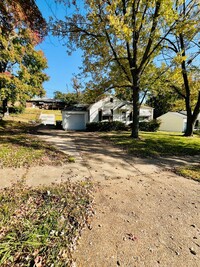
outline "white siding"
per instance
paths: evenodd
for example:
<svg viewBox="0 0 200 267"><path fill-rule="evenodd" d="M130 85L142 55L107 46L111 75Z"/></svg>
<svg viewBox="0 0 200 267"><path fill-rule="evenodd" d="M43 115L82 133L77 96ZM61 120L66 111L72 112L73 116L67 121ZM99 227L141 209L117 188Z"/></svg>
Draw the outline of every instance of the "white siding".
<svg viewBox="0 0 200 267"><path fill-rule="evenodd" d="M186 118L178 113L174 112L169 112L165 114L157 118L157 119L161 121L161 126L160 124L159 130L163 131L178 132L183 132L185 124Z"/></svg>
<svg viewBox="0 0 200 267"><path fill-rule="evenodd" d="M116 121L122 121L128 123L130 123L129 117L130 113L132 110L132 105L126 105L121 108L120 109L120 104L122 104L124 102L114 97L113 98L113 102L109 102L112 97L107 97L93 104L89 107L89 121L92 122L98 122L99 120L99 110L109 110L113 109L113 120ZM140 111L140 116L143 117L144 117L149 120L153 119L153 108L146 106L141 106ZM123 110L125 112L126 110L126 120L122 120L123 116L122 115Z"/></svg>
<svg viewBox="0 0 200 267"><path fill-rule="evenodd" d="M104 100L101 100L93 104L89 107L89 121L92 122L98 122L99 120L99 110L103 108L102 107L104 102Z"/></svg>
<svg viewBox="0 0 200 267"><path fill-rule="evenodd" d="M152 120L153 118L153 108L149 107L141 106L139 114L140 117L146 117L147 119L147 116L149 120Z"/></svg>
<svg viewBox="0 0 200 267"><path fill-rule="evenodd" d="M62 125L64 130L85 130L86 128L86 124L88 121L88 116L87 112L75 111L63 111L62 114Z"/></svg>

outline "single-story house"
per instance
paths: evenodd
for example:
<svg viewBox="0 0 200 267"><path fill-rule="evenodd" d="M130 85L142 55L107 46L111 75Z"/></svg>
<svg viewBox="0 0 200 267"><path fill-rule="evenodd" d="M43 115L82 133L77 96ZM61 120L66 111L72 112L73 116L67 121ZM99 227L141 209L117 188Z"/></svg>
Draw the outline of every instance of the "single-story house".
<svg viewBox="0 0 200 267"><path fill-rule="evenodd" d="M178 112L168 112L164 114L157 118L157 119L161 121L161 123L159 129L159 130L163 131L176 132L184 132L186 128L187 119L186 112L182 111ZM200 115L199 115L196 122L195 123L195 128L199 127L200 117Z"/></svg>
<svg viewBox="0 0 200 267"><path fill-rule="evenodd" d="M89 122L112 121L121 121L129 125L132 121L133 111L131 102L119 100L118 98L110 96L105 98L98 101L93 104L89 105L77 105L70 108L70 107L62 111L62 123L63 129L68 130L82 130L86 129L86 124ZM153 108L143 105L140 109L140 120L149 120L153 119Z"/></svg>
<svg viewBox="0 0 200 267"><path fill-rule="evenodd" d="M60 110L64 108L65 107L65 103L64 101L59 99L45 98L32 98L34 99L27 100L26 103L26 107L29 108L37 108L49 110Z"/></svg>

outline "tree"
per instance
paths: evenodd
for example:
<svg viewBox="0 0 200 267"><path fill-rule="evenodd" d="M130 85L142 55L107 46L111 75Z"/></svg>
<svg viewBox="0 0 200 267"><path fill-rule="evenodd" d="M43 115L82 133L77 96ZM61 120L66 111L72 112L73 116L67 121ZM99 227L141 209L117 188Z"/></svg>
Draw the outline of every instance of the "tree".
<svg viewBox="0 0 200 267"><path fill-rule="evenodd" d="M47 27L46 26L46 22L37 6L35 2L35 0L14 0L16 1L10 0L4 0L0 2L0 24L1 32L4 33L12 31L14 27L19 27L19 26L23 27L27 27L37 34L40 38L44 37L46 34Z"/></svg>
<svg viewBox="0 0 200 267"><path fill-rule="evenodd" d="M176 107L177 95L172 92L168 91L164 91L164 93L161 89L156 95L152 94L148 95L148 97L146 103L152 107L154 108L154 117L155 119L160 116L169 111L176 109Z"/></svg>
<svg viewBox="0 0 200 267"><path fill-rule="evenodd" d="M123 88L129 88L133 103L133 119L132 138L138 138L139 122L140 94L142 90L141 83L147 69L159 53L163 41L174 27L176 23L176 12L173 8L173 1L163 0L90 0L85 0L85 8L77 9L77 13L70 17L66 17L66 21L55 21L53 30L54 34L69 37L69 49L73 50L75 46L84 50L84 71L91 74L91 81L95 87L103 86L108 89ZM80 10L84 10L83 14L80 14ZM68 2L63 0L58 2Z"/></svg>
<svg viewBox="0 0 200 267"><path fill-rule="evenodd" d="M45 32L46 24L33 0L25 2L21 0L15 1L11 1L7 0L2 2L0 5L0 98L3 102L3 110L4 114L9 100L13 102L17 100L23 101L36 95L44 95L44 90L41 84L48 79L47 75L43 71L47 66L47 62L41 50L36 52L35 47L40 41Z"/></svg>
<svg viewBox="0 0 200 267"><path fill-rule="evenodd" d="M0 99L3 100L3 112L5 113L8 101L14 102L18 100L22 102L36 95L40 96L44 95L45 92L42 85L44 81L48 80L47 75L43 71L47 66L47 62L44 56L42 51L36 51L34 47L34 40L30 32L26 29L18 30L18 33L12 32L6 35L6 39L3 35L0 35L0 44L1 48L0 55Z"/></svg>
<svg viewBox="0 0 200 267"><path fill-rule="evenodd" d="M200 37L200 4L198 0L183 0L179 6L175 5L176 10L178 15L178 21L177 26L170 34L165 40L165 48L163 53L166 62L170 68L167 80L170 87L177 94L183 99L185 103L185 107L187 114L187 124L185 134L185 136L191 136L193 133L194 124L200 111L200 92L199 61L197 60L200 53L200 45L199 41Z"/></svg>
<svg viewBox="0 0 200 267"><path fill-rule="evenodd" d="M58 99L63 101L65 102L67 106L69 106L80 103L80 95L77 95L76 91L75 93L63 93L59 91L55 91L54 94L54 99Z"/></svg>

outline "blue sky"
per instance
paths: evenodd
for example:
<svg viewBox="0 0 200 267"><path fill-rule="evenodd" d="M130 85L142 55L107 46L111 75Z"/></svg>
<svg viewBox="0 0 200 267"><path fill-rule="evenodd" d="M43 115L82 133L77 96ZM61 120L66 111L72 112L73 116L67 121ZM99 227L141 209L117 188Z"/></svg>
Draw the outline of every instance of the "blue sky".
<svg viewBox="0 0 200 267"><path fill-rule="evenodd" d="M65 93L73 91L71 82L74 72L76 75L79 71L78 67L82 66L81 65L81 51L76 51L70 56L66 53L66 48L58 38L48 35L42 43L38 45L38 49L41 49L44 53L48 61L48 67L45 71L50 78L50 80L44 83L44 88L46 91L46 96L52 98L54 91L60 91ZM71 12L70 10L63 7L54 3L54 0L36 0L36 3L42 13L44 18L48 21L48 16L55 16L61 18L67 13Z"/></svg>

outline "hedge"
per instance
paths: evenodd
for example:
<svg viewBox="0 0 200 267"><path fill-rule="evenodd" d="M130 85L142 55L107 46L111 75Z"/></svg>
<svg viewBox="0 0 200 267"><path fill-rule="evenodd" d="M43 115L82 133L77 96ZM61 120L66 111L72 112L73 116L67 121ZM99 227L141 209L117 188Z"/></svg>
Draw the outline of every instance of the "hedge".
<svg viewBox="0 0 200 267"><path fill-rule="evenodd" d="M125 123L118 121L113 121L111 122L107 121L105 122L95 122L87 123L86 128L87 131L95 132L96 131L122 131L127 130L127 125L126 127Z"/></svg>

